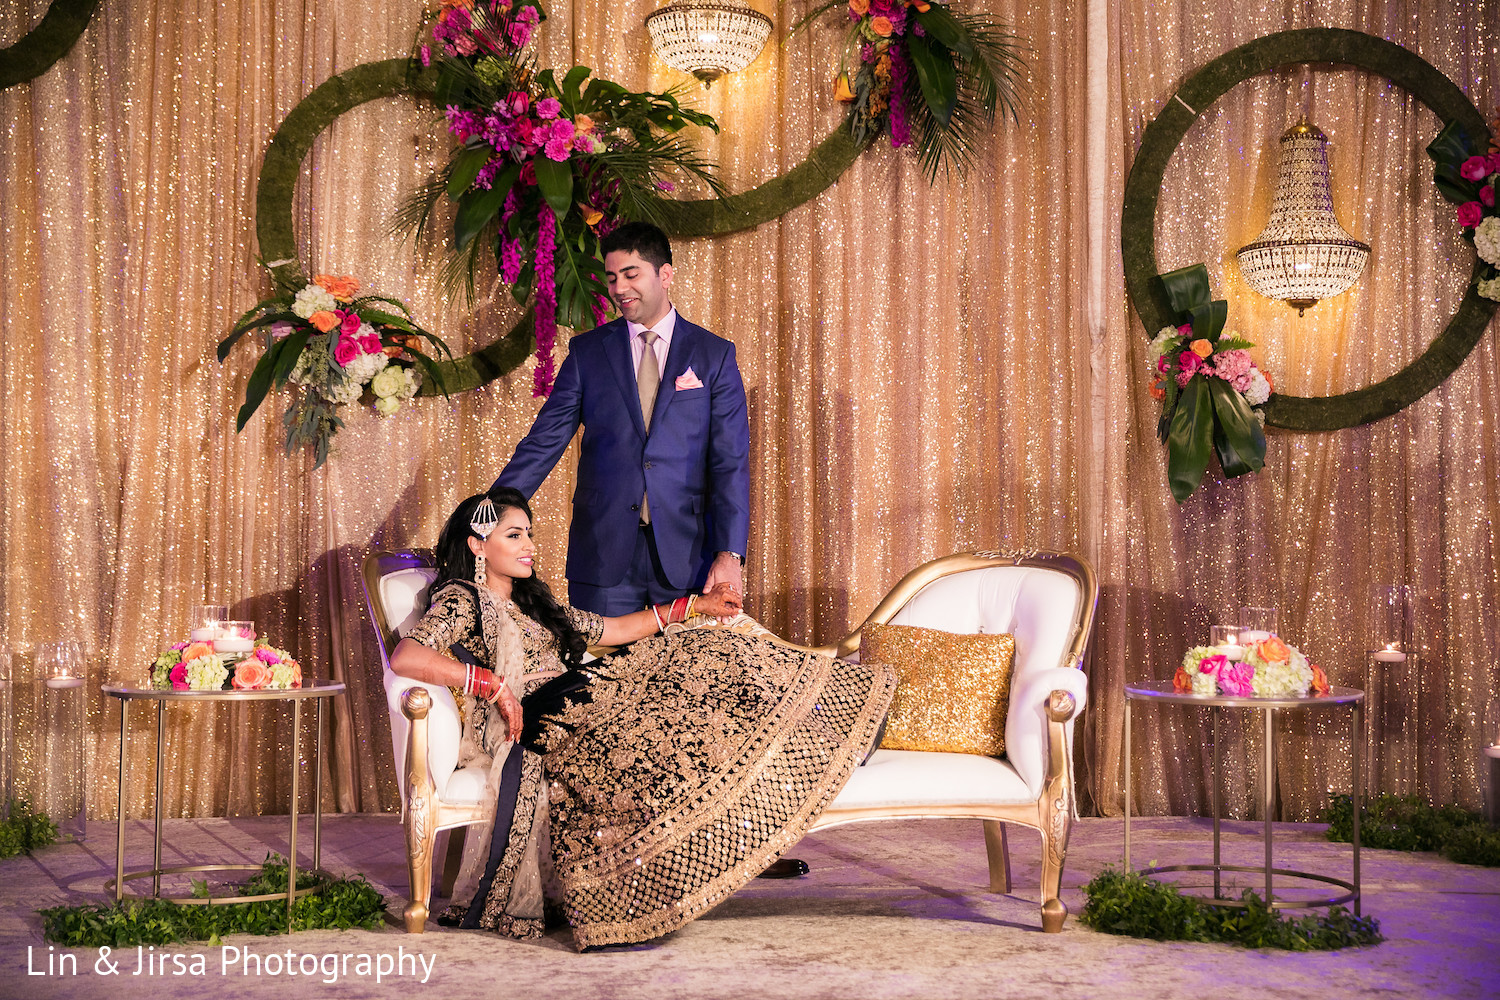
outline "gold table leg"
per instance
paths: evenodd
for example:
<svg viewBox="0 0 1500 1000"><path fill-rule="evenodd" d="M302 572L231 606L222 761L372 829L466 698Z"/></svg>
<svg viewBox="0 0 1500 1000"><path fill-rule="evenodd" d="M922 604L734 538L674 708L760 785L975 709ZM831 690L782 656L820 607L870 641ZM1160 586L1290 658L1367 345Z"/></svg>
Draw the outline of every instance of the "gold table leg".
<svg viewBox="0 0 1500 1000"><path fill-rule="evenodd" d="M316 698L315 703L315 751L314 838L312 867L314 872L321 872L321 806L323 743L323 698Z"/></svg>
<svg viewBox="0 0 1500 1000"><path fill-rule="evenodd" d="M1265 867L1265 901L1269 907L1273 901L1272 889L1273 879L1273 830L1272 815L1274 807L1275 783L1274 722L1274 709L1263 709L1265 720L1265 755L1262 778Z"/></svg>
<svg viewBox="0 0 1500 1000"><path fill-rule="evenodd" d="M1132 768L1131 745L1131 700L1127 694L1124 705L1124 868L1127 872L1131 871L1131 843L1130 836L1131 822Z"/></svg>
<svg viewBox="0 0 1500 1000"><path fill-rule="evenodd" d="M298 758L301 710L301 699L293 699L293 729L291 742L292 760L291 815L289 845L287 907L289 922L296 895L297 847L297 830L299 803L299 785L300 767Z"/></svg>
<svg viewBox="0 0 1500 1000"><path fill-rule="evenodd" d="M123 900L124 870L125 800L126 766L126 744L128 700L120 699L121 714L119 764L117 779L117 841L115 891L117 904Z"/></svg>
<svg viewBox="0 0 1500 1000"><path fill-rule="evenodd" d="M161 853L163 834L162 804L163 768L163 734L165 701L157 700L157 707L155 784L153 866L153 896L160 896L160 883Z"/></svg>

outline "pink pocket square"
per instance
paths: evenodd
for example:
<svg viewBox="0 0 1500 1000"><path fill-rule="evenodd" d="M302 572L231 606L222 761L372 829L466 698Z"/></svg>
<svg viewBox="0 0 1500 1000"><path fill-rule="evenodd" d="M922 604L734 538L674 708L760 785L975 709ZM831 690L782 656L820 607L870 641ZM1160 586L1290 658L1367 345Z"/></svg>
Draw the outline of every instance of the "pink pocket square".
<svg viewBox="0 0 1500 1000"><path fill-rule="evenodd" d="M703 384L696 374L693 372L692 368L688 368L682 375L678 376L675 382L675 389L680 391L690 389L702 388Z"/></svg>

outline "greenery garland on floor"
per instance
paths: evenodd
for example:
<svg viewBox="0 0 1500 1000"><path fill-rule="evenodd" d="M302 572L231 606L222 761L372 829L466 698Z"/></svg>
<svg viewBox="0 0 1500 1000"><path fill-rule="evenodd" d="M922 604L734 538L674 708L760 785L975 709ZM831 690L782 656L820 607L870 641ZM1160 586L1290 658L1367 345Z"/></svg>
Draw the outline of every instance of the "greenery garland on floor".
<svg viewBox="0 0 1500 1000"><path fill-rule="evenodd" d="M1453 862L1500 868L1500 830L1488 825L1479 814L1453 806L1435 807L1414 796L1398 796L1388 792L1365 800L1361 812L1360 838L1362 847L1394 850L1440 852ZM1336 795L1321 816L1321 821L1329 824L1326 839L1336 842L1351 842L1353 809L1349 795Z"/></svg>
<svg viewBox="0 0 1500 1000"><path fill-rule="evenodd" d="M1310 914L1294 919L1272 909L1252 890L1246 888L1241 897L1245 907L1212 906L1182 892L1174 885L1135 873L1109 867L1083 887L1087 900L1079 919L1083 924L1104 933L1168 941L1184 941L1233 944L1249 948L1273 948L1297 951L1320 951L1375 944L1383 940L1376 918L1356 916L1341 906L1331 907L1326 914Z"/></svg>
<svg viewBox="0 0 1500 1000"><path fill-rule="evenodd" d="M126 900L120 903L62 906L41 910L45 940L64 947L122 947L203 941L216 946L225 934L279 935L291 930L379 928L385 915L384 898L360 875L327 883L321 891L299 897L293 905L289 922L285 900L205 905L182 905L159 899ZM259 874L239 888L241 896L286 892L287 864L280 855L269 855ZM298 889L315 884L319 877L310 872L298 871ZM195 883L195 894L207 897L206 883Z"/></svg>
<svg viewBox="0 0 1500 1000"><path fill-rule="evenodd" d="M51 845L58 840L58 828L46 814L34 809L28 800L10 800L7 819L0 823L0 859L5 859Z"/></svg>

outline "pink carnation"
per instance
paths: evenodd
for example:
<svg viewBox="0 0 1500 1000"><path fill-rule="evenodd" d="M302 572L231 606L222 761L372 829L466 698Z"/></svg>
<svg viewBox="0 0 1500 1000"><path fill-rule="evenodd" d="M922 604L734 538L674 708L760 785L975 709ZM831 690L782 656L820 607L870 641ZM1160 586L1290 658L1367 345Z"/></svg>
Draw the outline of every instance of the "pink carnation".
<svg viewBox="0 0 1500 1000"><path fill-rule="evenodd" d="M180 651L186 648L190 644L186 641L176 643L172 644L169 648L175 651Z"/></svg>
<svg viewBox="0 0 1500 1000"><path fill-rule="evenodd" d="M1249 696L1253 694L1253 683L1254 669L1248 663L1237 663L1218 673L1218 684L1221 691L1225 694L1238 697Z"/></svg>
<svg viewBox="0 0 1500 1000"><path fill-rule="evenodd" d="M421 64L425 69L431 65L431 50L429 45L422 45L420 51L420 58Z"/></svg>
<svg viewBox="0 0 1500 1000"><path fill-rule="evenodd" d="M342 367L347 366L362 352L356 340L351 337L344 337L339 340L334 350L335 361Z"/></svg>
<svg viewBox="0 0 1500 1000"><path fill-rule="evenodd" d="M508 40L514 48L522 48L530 41L533 28L529 25L518 21L509 25L506 30Z"/></svg>
<svg viewBox="0 0 1500 1000"><path fill-rule="evenodd" d="M290 335L295 329L291 323L284 321L278 321L270 325L270 331L274 339L282 339Z"/></svg>
<svg viewBox="0 0 1500 1000"><path fill-rule="evenodd" d="M573 122L565 118L554 121L550 127L550 138L555 139L559 139L571 141L575 134L576 128Z"/></svg>
<svg viewBox="0 0 1500 1000"><path fill-rule="evenodd" d="M552 97L547 97L537 102L536 108L536 112L539 117L543 119L552 119L556 118L561 109L560 101Z"/></svg>
<svg viewBox="0 0 1500 1000"><path fill-rule="evenodd" d="M534 6L526 6L517 12L516 19L523 23L534 25L539 24L540 16L539 10Z"/></svg>
<svg viewBox="0 0 1500 1000"><path fill-rule="evenodd" d="M472 36L467 34L458 37L451 43L451 47L457 55L467 56L474 55L477 51L477 44Z"/></svg>
<svg viewBox="0 0 1500 1000"><path fill-rule="evenodd" d="M1460 205L1457 210L1457 220L1461 227L1470 228L1478 226L1483 218L1483 209L1479 201L1471 201Z"/></svg>
<svg viewBox="0 0 1500 1000"><path fill-rule="evenodd" d="M1460 167L1460 175L1467 180L1474 181L1480 181L1489 174L1491 170L1487 156L1471 156Z"/></svg>
<svg viewBox="0 0 1500 1000"><path fill-rule="evenodd" d="M547 141L544 148L546 156L551 160L560 162L568 159L571 151L571 140L554 138Z"/></svg>
<svg viewBox="0 0 1500 1000"><path fill-rule="evenodd" d="M270 665L274 665L281 662L280 657L268 647L264 646L260 646L255 649L254 655L263 662Z"/></svg>

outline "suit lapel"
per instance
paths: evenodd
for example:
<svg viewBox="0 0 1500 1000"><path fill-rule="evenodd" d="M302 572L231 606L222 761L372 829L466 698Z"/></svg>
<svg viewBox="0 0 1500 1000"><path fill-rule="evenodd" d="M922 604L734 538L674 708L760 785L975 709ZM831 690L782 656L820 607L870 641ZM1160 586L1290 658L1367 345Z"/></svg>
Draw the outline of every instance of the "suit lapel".
<svg viewBox="0 0 1500 1000"><path fill-rule="evenodd" d="M645 424L641 412L639 392L636 381L636 376L632 363L632 351L629 343L628 330L624 318L610 324L610 329L603 338L604 351L608 365L618 384L627 410L639 435L644 439L647 435ZM658 404L660 397L660 390L658 390Z"/></svg>
<svg viewBox="0 0 1500 1000"><path fill-rule="evenodd" d="M665 369L662 373L661 384L653 409L652 427L658 426L675 396L675 380L688 366L694 356L700 329L684 319L679 312L677 322L669 348Z"/></svg>

